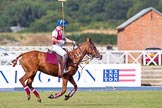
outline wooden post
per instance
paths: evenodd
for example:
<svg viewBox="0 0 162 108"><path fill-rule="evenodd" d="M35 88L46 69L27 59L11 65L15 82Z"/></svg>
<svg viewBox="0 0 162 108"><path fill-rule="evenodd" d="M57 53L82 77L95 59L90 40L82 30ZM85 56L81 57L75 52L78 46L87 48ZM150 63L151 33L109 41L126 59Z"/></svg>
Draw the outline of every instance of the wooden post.
<svg viewBox="0 0 162 108"><path fill-rule="evenodd" d="M64 2L66 2L66 0L57 0L62 3L62 20L64 21ZM63 37L64 35L64 22L63 23Z"/></svg>

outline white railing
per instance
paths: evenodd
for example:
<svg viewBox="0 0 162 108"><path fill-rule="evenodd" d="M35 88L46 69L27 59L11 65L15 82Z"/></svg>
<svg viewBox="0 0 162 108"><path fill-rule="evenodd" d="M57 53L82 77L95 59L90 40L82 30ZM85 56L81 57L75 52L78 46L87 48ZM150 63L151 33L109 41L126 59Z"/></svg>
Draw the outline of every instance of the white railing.
<svg viewBox="0 0 162 108"><path fill-rule="evenodd" d="M27 51L36 50L43 51L47 51L47 50L52 48L52 46L0 46L0 48L2 48L8 51ZM106 48L107 47L97 47L97 49L103 51L104 50L105 52ZM73 49L73 46L63 46L69 50ZM116 48L117 47L113 48L116 49Z"/></svg>
<svg viewBox="0 0 162 108"><path fill-rule="evenodd" d="M103 56L102 62L97 60L94 60L90 63L96 63L111 64L134 64L149 65L161 65L162 63L162 51L158 51L152 50L154 51L149 50L151 51L139 50L126 50L122 51L100 51ZM151 54L153 55L150 55Z"/></svg>
<svg viewBox="0 0 162 108"><path fill-rule="evenodd" d="M2 48L8 51L29 51L33 50L46 51L47 49L51 49L51 46L0 46L0 48Z"/></svg>
<svg viewBox="0 0 162 108"><path fill-rule="evenodd" d="M133 50L115 51L107 51L106 48L101 47L97 47L99 50L103 57L103 59L101 60L94 59L90 61L85 61L85 63L96 64L137 64L139 63L143 65L161 65L162 61L162 56L161 58L162 52L162 51L158 51L152 50L154 51L137 50ZM0 51L0 65L11 65L12 63L11 61L17 57L15 56L17 56L21 53L33 50L37 50L46 52L48 50L46 49L51 49L51 47L41 47L43 46L36 47L30 46L32 47L25 47L27 46L21 47L23 46L15 47L6 47L6 46L0 47L9 50L7 51ZM67 47L68 49L72 49L72 47ZM151 53L153 55L150 55L150 51ZM85 58L86 60L86 57Z"/></svg>

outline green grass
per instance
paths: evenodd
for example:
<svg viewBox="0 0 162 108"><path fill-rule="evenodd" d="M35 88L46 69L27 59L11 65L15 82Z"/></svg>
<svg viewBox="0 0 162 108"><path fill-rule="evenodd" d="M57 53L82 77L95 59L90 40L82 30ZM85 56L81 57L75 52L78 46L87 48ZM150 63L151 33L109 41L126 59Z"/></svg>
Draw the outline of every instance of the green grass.
<svg viewBox="0 0 162 108"><path fill-rule="evenodd" d="M162 92L160 91L91 91L93 92L78 91L72 98L67 101L64 101L64 96L61 97L57 99L50 99L46 98L53 92L40 92L41 97L42 99L42 103L37 102L37 101L33 94L32 93L32 97L30 101L28 101L25 93L23 92L0 92L0 108L161 108L162 106Z"/></svg>

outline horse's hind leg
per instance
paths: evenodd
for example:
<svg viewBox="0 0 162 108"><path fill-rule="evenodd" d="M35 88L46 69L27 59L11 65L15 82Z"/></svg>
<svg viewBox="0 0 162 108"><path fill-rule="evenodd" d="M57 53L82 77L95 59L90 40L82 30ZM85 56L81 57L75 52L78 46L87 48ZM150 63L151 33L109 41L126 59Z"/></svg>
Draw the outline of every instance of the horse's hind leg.
<svg viewBox="0 0 162 108"><path fill-rule="evenodd" d="M28 79L27 84L28 86L37 98L37 101L41 103L41 99L39 94L36 89L32 87L32 83L34 79L35 75L33 75Z"/></svg>
<svg viewBox="0 0 162 108"><path fill-rule="evenodd" d="M25 84L25 81L30 77L31 77L32 74L30 73L25 73L25 75L19 79L20 83L22 84L25 91L28 97L28 99L29 101L31 96L30 95L30 91L28 87L29 86Z"/></svg>
<svg viewBox="0 0 162 108"><path fill-rule="evenodd" d="M65 95L65 100L67 100L74 95L74 94L77 90L78 88L76 83L73 77L71 75L69 78L70 83L73 84L74 88L70 91L68 95Z"/></svg>

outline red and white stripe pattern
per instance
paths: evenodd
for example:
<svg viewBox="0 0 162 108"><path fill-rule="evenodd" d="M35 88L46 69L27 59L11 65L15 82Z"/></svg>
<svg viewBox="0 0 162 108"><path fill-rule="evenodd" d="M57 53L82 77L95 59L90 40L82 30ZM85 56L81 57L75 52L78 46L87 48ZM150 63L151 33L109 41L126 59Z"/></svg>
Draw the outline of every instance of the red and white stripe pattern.
<svg viewBox="0 0 162 108"><path fill-rule="evenodd" d="M135 82L136 80L135 76L136 77L135 71L136 73L136 70L134 69L119 69L119 82Z"/></svg>

